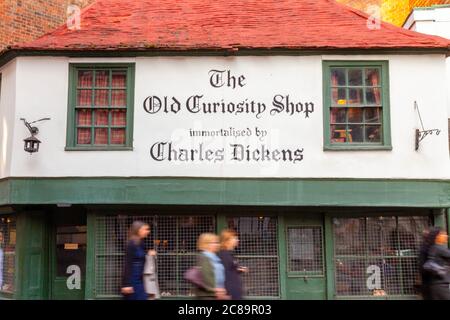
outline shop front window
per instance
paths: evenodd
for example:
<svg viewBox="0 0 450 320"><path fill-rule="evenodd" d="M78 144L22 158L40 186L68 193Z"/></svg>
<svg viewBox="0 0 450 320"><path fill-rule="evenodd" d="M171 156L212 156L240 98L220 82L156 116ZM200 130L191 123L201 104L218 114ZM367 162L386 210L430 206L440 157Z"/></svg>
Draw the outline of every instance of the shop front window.
<svg viewBox="0 0 450 320"><path fill-rule="evenodd" d="M248 267L250 272L243 274L244 290L244 295L251 297L279 297L279 259L278 244L277 221L276 217L259 216L261 217L228 217L227 220L228 227L236 231L240 241L235 253L237 259L242 266Z"/></svg>
<svg viewBox="0 0 450 320"><path fill-rule="evenodd" d="M184 272L196 264L197 248L197 240L200 234L207 232L215 232L215 220L213 216L140 216L118 215L109 215L107 216L98 216L96 223L95 286L95 293L98 298L119 295L122 278L122 273L124 261L124 250L126 246L128 230L133 221L138 220L148 223L151 227L151 234L145 241L146 249L154 248L157 252L157 268L160 293L162 297L193 296L192 286L183 279Z"/></svg>
<svg viewBox="0 0 450 320"><path fill-rule="evenodd" d="M423 232L430 224L430 219L425 216L383 216L378 217L348 218L333 218L335 281L336 296L340 297L401 296L413 296L417 294L415 287L419 280L418 263L418 256Z"/></svg>
<svg viewBox="0 0 450 320"><path fill-rule="evenodd" d="M0 293L6 293L13 294L15 291L15 272L16 238L16 219L13 217L1 217L0 220Z"/></svg>

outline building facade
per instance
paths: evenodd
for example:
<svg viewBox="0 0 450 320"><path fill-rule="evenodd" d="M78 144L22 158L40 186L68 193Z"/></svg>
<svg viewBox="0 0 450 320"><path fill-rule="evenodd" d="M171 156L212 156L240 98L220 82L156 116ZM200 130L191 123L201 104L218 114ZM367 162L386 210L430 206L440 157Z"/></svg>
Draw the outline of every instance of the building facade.
<svg viewBox="0 0 450 320"><path fill-rule="evenodd" d="M100 1L91 6L81 17L86 27L76 31L62 27L38 40L11 48L0 56L0 196L2 267L1 297L23 299L119 299L125 240L131 221L138 219L149 222L152 232L146 243L158 251L158 278L163 299L191 297L193 289L183 279L183 272L195 263L197 237L204 232L218 232L227 227L235 229L241 239L236 255L250 270L244 280L247 298L306 299L417 298L417 258L422 232L432 224L448 229L450 201L450 177L445 72L450 41L383 24L376 31L367 27L367 18L331 1L286 1L275 6L272 1L217 1L212 3L163 1L152 7L145 0L124 4L119 0ZM41 140L38 151L34 150L23 141L31 135ZM418 111L432 133L415 132L421 128ZM37 134L23 123L39 128Z"/></svg>

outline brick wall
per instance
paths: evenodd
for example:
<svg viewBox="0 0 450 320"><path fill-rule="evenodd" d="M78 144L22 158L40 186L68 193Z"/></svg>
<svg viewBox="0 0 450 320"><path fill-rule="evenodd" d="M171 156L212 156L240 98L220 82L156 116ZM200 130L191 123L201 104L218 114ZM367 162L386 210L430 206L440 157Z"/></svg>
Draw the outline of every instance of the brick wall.
<svg viewBox="0 0 450 320"><path fill-rule="evenodd" d="M0 0L0 50L9 45L32 40L56 28L65 22L67 14L67 6L74 3L82 8L95 0Z"/></svg>

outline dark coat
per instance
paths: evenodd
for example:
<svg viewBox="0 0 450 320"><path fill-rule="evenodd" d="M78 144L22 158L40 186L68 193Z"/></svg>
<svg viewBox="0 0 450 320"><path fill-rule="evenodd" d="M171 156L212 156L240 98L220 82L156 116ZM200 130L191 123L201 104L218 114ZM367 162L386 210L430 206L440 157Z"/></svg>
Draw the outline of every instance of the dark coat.
<svg viewBox="0 0 450 320"><path fill-rule="evenodd" d="M429 259L431 259L439 265L447 268L447 272L446 275L442 277L434 274L430 275L429 288L429 295L432 300L450 300L450 250L444 246L435 244L436 245L431 246L429 253Z"/></svg>
<svg viewBox="0 0 450 320"><path fill-rule="evenodd" d="M242 272L238 271L239 266L233 255L231 251L225 250L221 250L218 254L224 266L225 270L225 288L227 292L227 295L231 296L231 300L238 300L242 299L243 291L243 285L241 277L241 273Z"/></svg>
<svg viewBox="0 0 450 320"><path fill-rule="evenodd" d="M143 281L143 274L145 262L145 258L146 254L144 247L143 242L137 242L130 240L127 244L126 252L125 257L123 274L122 283L122 287L133 287L134 293L124 296L125 299L130 300L147 300L147 294L145 291Z"/></svg>

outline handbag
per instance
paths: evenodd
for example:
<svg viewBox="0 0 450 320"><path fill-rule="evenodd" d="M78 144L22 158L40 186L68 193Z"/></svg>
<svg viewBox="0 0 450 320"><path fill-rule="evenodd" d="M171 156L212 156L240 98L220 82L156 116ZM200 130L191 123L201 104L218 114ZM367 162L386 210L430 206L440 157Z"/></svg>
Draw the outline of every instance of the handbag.
<svg viewBox="0 0 450 320"><path fill-rule="evenodd" d="M445 277L447 271L446 268L440 265L434 261L430 259L428 259L423 265L423 270L440 277Z"/></svg>
<svg viewBox="0 0 450 320"><path fill-rule="evenodd" d="M205 289L203 288L207 287L204 285L202 271L200 267L196 266L194 266L186 271L184 274L184 279L199 288Z"/></svg>

